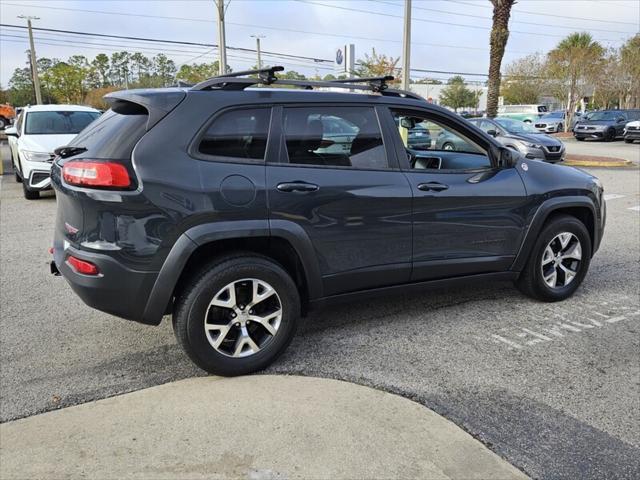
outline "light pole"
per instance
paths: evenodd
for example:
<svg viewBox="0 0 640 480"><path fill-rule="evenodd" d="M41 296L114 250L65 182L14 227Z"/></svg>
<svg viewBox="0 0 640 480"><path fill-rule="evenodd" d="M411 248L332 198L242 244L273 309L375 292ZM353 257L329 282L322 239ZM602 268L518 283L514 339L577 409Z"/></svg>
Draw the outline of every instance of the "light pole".
<svg viewBox="0 0 640 480"><path fill-rule="evenodd" d="M409 90L410 82L410 53L411 31L411 0L405 0L404 19L403 51L402 83L402 88L405 90Z"/></svg>
<svg viewBox="0 0 640 480"><path fill-rule="evenodd" d="M226 47L225 25L224 21L225 13L225 9L224 0L214 0L217 8L218 16L218 37L219 59L219 74L222 75L226 74L227 70Z"/></svg>
<svg viewBox="0 0 640 480"><path fill-rule="evenodd" d="M261 39L265 38L265 36L261 35L251 35L251 37L256 39L257 60L257 65L258 69L262 69L261 50Z"/></svg>
<svg viewBox="0 0 640 480"><path fill-rule="evenodd" d="M36 104L42 104L42 99L40 85L37 68L35 47L34 44L32 29L32 20L39 20L39 17L31 16L20 15L16 18L26 19L27 21L30 45L30 58L33 81L35 93L36 100Z"/></svg>

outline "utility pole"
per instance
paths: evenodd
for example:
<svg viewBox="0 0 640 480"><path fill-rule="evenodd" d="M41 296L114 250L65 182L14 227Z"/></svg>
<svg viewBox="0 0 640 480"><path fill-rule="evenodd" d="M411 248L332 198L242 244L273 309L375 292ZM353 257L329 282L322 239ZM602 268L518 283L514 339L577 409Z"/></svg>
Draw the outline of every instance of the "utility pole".
<svg viewBox="0 0 640 480"><path fill-rule="evenodd" d="M410 53L411 31L411 0L405 0L404 19L403 51L402 83L402 89L409 90L410 82Z"/></svg>
<svg viewBox="0 0 640 480"><path fill-rule="evenodd" d="M217 8L218 16L218 37L219 59L219 74L222 75L226 74L227 70L226 47L225 25L224 21L225 15L225 9L224 0L214 0Z"/></svg>
<svg viewBox="0 0 640 480"><path fill-rule="evenodd" d="M256 39L257 60L257 68L260 69L262 68L261 51L261 39L265 38L265 36L261 35L251 35L251 37Z"/></svg>
<svg viewBox="0 0 640 480"><path fill-rule="evenodd" d="M32 20L39 20L39 17L33 16L29 16L21 15L17 18L26 19L27 21L30 45L30 58L33 81L35 93L36 100L36 104L42 104L42 98L39 79L38 75L36 59L36 55L33 36L32 29Z"/></svg>

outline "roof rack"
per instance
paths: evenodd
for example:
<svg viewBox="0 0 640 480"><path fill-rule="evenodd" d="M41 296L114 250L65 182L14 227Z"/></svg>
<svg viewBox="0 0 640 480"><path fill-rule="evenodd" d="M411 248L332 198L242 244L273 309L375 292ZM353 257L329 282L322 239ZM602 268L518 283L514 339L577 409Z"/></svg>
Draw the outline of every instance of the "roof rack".
<svg viewBox="0 0 640 480"><path fill-rule="evenodd" d="M191 90L199 91L212 89L219 90L241 90L256 85L271 85L275 83L285 85L300 87L309 90L316 88L340 88L352 90L372 91L383 95L423 100L420 96L410 92L388 88L387 82L394 80L393 76L357 78L352 78L329 81L297 80L283 79L275 76L275 72L284 71L284 66L274 66L267 68L235 72L211 78L194 85ZM257 74L257 78L239 78Z"/></svg>

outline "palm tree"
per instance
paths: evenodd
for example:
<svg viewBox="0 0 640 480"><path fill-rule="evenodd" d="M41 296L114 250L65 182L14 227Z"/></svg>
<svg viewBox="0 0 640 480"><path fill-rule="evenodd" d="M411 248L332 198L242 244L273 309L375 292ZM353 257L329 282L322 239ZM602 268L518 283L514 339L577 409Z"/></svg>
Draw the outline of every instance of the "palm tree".
<svg viewBox="0 0 640 480"><path fill-rule="evenodd" d="M490 0L493 5L493 22L490 39L490 58L487 105L487 116L492 118L496 116L500 89L501 76L500 69L506 46L509 35L508 25L512 6L517 2L514 0Z"/></svg>
<svg viewBox="0 0 640 480"><path fill-rule="evenodd" d="M570 127L577 104L580 100L588 84L593 82L596 76L601 70L604 52L604 48L587 32L577 32L571 34L560 42L548 55L548 63L549 73L561 83L568 82L566 86L567 98L567 120L565 124L565 130Z"/></svg>

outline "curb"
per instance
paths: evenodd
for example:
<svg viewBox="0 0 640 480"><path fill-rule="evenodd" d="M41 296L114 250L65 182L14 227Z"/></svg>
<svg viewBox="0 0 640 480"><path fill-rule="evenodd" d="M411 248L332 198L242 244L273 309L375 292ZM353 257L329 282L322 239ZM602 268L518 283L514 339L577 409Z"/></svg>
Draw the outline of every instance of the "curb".
<svg viewBox="0 0 640 480"><path fill-rule="evenodd" d="M633 162L629 160L620 159L608 161L590 160L569 160L564 160L563 164L569 166L592 167L602 167L619 168L632 166Z"/></svg>

